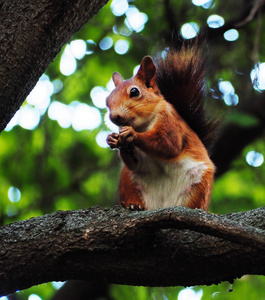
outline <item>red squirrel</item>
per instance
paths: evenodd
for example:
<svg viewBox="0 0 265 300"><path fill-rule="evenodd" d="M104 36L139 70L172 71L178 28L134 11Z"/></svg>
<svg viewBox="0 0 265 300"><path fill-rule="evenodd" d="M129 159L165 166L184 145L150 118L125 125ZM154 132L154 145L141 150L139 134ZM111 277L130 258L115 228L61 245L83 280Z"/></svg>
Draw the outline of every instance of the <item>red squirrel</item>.
<svg viewBox="0 0 265 300"><path fill-rule="evenodd" d="M202 51L196 46L182 46L180 50L170 49L164 52L163 56L154 61L150 56L146 56L142 59L140 67L136 75L131 79L124 81L121 75L117 72L113 73L113 80L116 87L107 98L106 103L110 113L110 120L119 127L119 134L115 133L108 134L107 143L112 149L117 148L123 163L120 176L119 189L119 201L124 207L135 210L150 210L164 207L183 206L207 210L211 195L215 168L206 149L210 143L210 137L214 127L213 122L207 119L203 107L205 60L202 55Z"/></svg>

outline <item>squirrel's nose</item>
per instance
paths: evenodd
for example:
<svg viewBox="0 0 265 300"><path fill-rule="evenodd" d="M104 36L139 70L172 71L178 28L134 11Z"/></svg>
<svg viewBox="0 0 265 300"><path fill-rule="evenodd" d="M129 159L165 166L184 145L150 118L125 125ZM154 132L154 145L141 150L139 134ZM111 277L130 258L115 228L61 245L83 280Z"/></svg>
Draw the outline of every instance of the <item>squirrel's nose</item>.
<svg viewBox="0 0 265 300"><path fill-rule="evenodd" d="M118 114L111 113L110 116L110 120L115 124L118 126L125 125L126 122L125 118Z"/></svg>

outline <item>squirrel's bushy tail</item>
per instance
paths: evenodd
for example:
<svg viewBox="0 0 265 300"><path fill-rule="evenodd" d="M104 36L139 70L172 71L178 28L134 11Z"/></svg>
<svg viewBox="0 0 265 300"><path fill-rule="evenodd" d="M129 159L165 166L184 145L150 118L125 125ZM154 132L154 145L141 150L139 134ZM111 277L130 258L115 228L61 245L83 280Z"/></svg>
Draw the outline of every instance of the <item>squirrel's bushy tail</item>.
<svg viewBox="0 0 265 300"><path fill-rule="evenodd" d="M204 108L204 79L206 71L206 60L203 54L204 49L195 42L192 46L184 43L180 49L171 48L163 52L163 56L156 59L156 64L157 68L156 79L157 84L164 98L173 105L181 117L185 120L192 130L196 133L208 150L209 150L213 140L213 131L217 128L217 123L207 118Z"/></svg>

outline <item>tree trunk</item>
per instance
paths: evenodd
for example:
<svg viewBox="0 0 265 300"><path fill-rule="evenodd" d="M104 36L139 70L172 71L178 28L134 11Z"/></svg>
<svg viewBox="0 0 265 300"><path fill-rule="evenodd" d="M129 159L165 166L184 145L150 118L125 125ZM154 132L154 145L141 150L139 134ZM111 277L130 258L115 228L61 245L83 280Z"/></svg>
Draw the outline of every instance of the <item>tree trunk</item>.
<svg viewBox="0 0 265 300"><path fill-rule="evenodd" d="M81 28L108 0L45 0L39 1L9 0L3 0L0 4L0 132L4 129L14 114L19 108L40 77L44 72L50 63L59 52L62 46L69 40L71 36Z"/></svg>
<svg viewBox="0 0 265 300"><path fill-rule="evenodd" d="M178 207L153 211L131 212L118 207L111 209L103 209L96 207L87 210L60 212L14 223L1 228L0 233L0 294L3 295L38 284L51 281L64 281L70 279L96 281L100 279L110 283L152 286L165 286L211 284L227 280L231 281L245 274L265 274L265 257L264 253L265 237L264 231L265 225L265 208L250 211L219 216L209 214L204 211Z"/></svg>

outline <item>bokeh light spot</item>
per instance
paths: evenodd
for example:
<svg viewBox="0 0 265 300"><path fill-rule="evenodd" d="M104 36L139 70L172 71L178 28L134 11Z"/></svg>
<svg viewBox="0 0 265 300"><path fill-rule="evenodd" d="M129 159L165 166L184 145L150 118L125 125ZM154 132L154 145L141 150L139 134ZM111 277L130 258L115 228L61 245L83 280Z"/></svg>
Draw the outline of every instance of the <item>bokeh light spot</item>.
<svg viewBox="0 0 265 300"><path fill-rule="evenodd" d="M52 83L50 81L48 76L44 74L45 75L42 75L37 83L26 99L28 104L32 105L37 109L38 109L40 114L43 115L46 111L48 107L50 104L51 99L50 98L51 96L54 92L54 87Z"/></svg>
<svg viewBox="0 0 265 300"><path fill-rule="evenodd" d="M86 52L86 43L85 41L81 39L79 39L71 41L70 46L71 51L73 55L75 58L80 60L81 59L85 56Z"/></svg>
<svg viewBox="0 0 265 300"><path fill-rule="evenodd" d="M16 203L20 201L21 197L21 193L19 189L13 186L11 186L8 191L8 197L11 202Z"/></svg>
<svg viewBox="0 0 265 300"><path fill-rule="evenodd" d="M76 70L77 64L76 65L76 60L70 48L70 45L67 45L65 48L61 57L60 64L60 71L63 75L68 76L72 75Z"/></svg>
<svg viewBox="0 0 265 300"><path fill-rule="evenodd" d="M25 129L31 130L35 129L38 125L40 121L40 114L38 110L39 109L34 108L30 105L26 105L20 108L20 110L18 120L18 125L19 125Z"/></svg>
<svg viewBox="0 0 265 300"><path fill-rule="evenodd" d="M74 108L72 118L72 126L75 131L88 130L92 130L98 127L101 123L101 115L98 109L83 103L75 102L73 106L74 106Z"/></svg>
<svg viewBox="0 0 265 300"><path fill-rule="evenodd" d="M104 88L100 86L97 86L92 89L90 94L93 104L97 107L102 109L106 108L106 99L110 93L104 89Z"/></svg>
<svg viewBox="0 0 265 300"><path fill-rule="evenodd" d="M18 209L16 205L12 204L10 206L9 204L6 210L6 213L8 217L13 217L17 215L18 213Z"/></svg>
<svg viewBox="0 0 265 300"><path fill-rule="evenodd" d="M118 55L123 55L127 53L129 49L129 42L125 40L119 40L115 43L115 47L114 48L116 53L120 54Z"/></svg>
<svg viewBox="0 0 265 300"><path fill-rule="evenodd" d="M110 49L113 45L113 42L112 38L108 37L103 38L100 42L99 45L99 46L102 50L106 50Z"/></svg>
<svg viewBox="0 0 265 300"><path fill-rule="evenodd" d="M224 38L228 41L234 41L238 39L239 38L239 34L237 30L235 29L229 29L231 30L227 30L224 34Z"/></svg>
<svg viewBox="0 0 265 300"><path fill-rule="evenodd" d="M186 39L190 39L196 37L196 35L197 35L199 31L199 27L196 23L192 22L191 23L187 23L182 26L181 29L181 35Z"/></svg>
<svg viewBox="0 0 265 300"><path fill-rule="evenodd" d="M53 86L54 93L60 93L58 92L62 91L63 87L63 82L61 80L57 79L52 82Z"/></svg>
<svg viewBox="0 0 265 300"><path fill-rule="evenodd" d="M19 119L20 110L18 110L12 118L7 125L5 129L5 131L10 131L12 130L14 126L18 125Z"/></svg>
<svg viewBox="0 0 265 300"><path fill-rule="evenodd" d="M225 22L224 23L224 18L218 15L214 15L216 14L209 16L207 20L207 23L210 28L218 28L223 26Z"/></svg>
<svg viewBox="0 0 265 300"><path fill-rule="evenodd" d="M226 105L230 106L234 106L238 104L239 102L239 98L237 94L229 93L230 94L225 94L223 97L223 99Z"/></svg>
<svg viewBox="0 0 265 300"><path fill-rule="evenodd" d="M114 90L115 88L114 82L113 82L112 78L111 78L106 85L107 90L110 92Z"/></svg>
<svg viewBox="0 0 265 300"><path fill-rule="evenodd" d="M238 104L239 102L239 98L237 94L235 94L235 90L231 82L227 81L222 81L222 80L218 83L218 87L220 91L222 94L221 98L223 99L225 104L229 106L234 106Z"/></svg>
<svg viewBox="0 0 265 300"><path fill-rule="evenodd" d="M111 132L112 131L102 131L98 133L96 137L96 141L99 146L103 148L105 148L109 147L106 141L107 137Z"/></svg>
<svg viewBox="0 0 265 300"><path fill-rule="evenodd" d="M135 68L133 70L133 75L135 76L137 73L140 67L140 65L139 65L135 66Z"/></svg>
<svg viewBox="0 0 265 300"><path fill-rule="evenodd" d="M248 152L246 156L246 160L249 165L254 167L258 167L262 165L264 161L264 157L263 154L253 151L249 151L251 152Z"/></svg>
<svg viewBox="0 0 265 300"><path fill-rule="evenodd" d="M86 41L87 45L86 49L87 48L86 54L89 55L93 54L97 45L96 44L93 40L90 39Z"/></svg>
<svg viewBox="0 0 265 300"><path fill-rule="evenodd" d="M69 106L57 101L53 101L50 106L48 110L48 117L52 120L56 120L60 126L60 127L64 128L68 128L71 126L72 122L72 110Z"/></svg>
<svg viewBox="0 0 265 300"><path fill-rule="evenodd" d="M128 2L127 0L113 0L111 4L111 9L112 13L116 16L122 16L126 12L129 7Z"/></svg>
<svg viewBox="0 0 265 300"><path fill-rule="evenodd" d="M125 20L125 24L128 28L137 32L139 32L143 30L146 22L148 21L148 17L145 13L139 12L139 10L134 6L130 6L126 13L127 18Z"/></svg>
<svg viewBox="0 0 265 300"><path fill-rule="evenodd" d="M114 132L118 133L119 131L119 127L110 121L110 114L108 110L107 113L106 113L104 118L104 122L111 131Z"/></svg>
<svg viewBox="0 0 265 300"><path fill-rule="evenodd" d="M208 1L210 0L192 0L192 3L196 6L203 6L205 8L209 8L212 3L212 0Z"/></svg>
<svg viewBox="0 0 265 300"><path fill-rule="evenodd" d="M251 80L253 84L254 89L259 90L265 90L265 63L260 63L255 66L255 67L251 72L250 74Z"/></svg>
<svg viewBox="0 0 265 300"><path fill-rule="evenodd" d="M28 298L28 300L42 300L42 298L35 294L31 294Z"/></svg>
<svg viewBox="0 0 265 300"><path fill-rule="evenodd" d="M218 85L219 86L219 90L224 94L234 93L234 88L232 84L230 83L232 82L226 81L220 81Z"/></svg>
<svg viewBox="0 0 265 300"><path fill-rule="evenodd" d="M58 290L59 289L65 284L65 282L57 281L53 281L52 284L53 287Z"/></svg>
<svg viewBox="0 0 265 300"><path fill-rule="evenodd" d="M182 290L181 290L178 295L178 300L199 300L201 299L203 294L203 290L201 289L197 292L196 292L191 288L186 288Z"/></svg>
<svg viewBox="0 0 265 300"><path fill-rule="evenodd" d="M50 119L57 121L59 125L63 128L67 128L72 125L73 129L77 131L86 130L92 130L96 128L100 125L102 121L101 119L101 115L98 109L90 106L84 103L80 103L79 101L73 101L70 105L66 105L57 101L53 101L50 106L48 111L48 115Z"/></svg>

